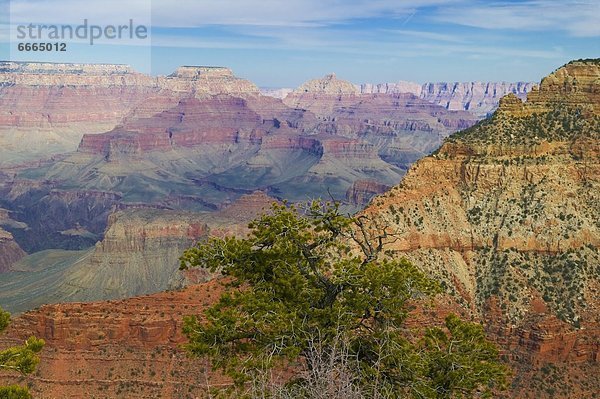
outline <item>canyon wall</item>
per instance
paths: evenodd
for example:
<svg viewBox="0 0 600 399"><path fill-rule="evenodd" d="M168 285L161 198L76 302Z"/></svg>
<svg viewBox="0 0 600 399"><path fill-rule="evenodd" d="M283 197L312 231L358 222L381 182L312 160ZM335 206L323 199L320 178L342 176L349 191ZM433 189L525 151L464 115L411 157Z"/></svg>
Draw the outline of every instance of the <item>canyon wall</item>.
<svg viewBox="0 0 600 399"><path fill-rule="evenodd" d="M144 100L158 93L169 92L174 98L184 93L202 96L219 94L258 95L258 88L250 82L237 78L228 68L182 67L169 76L153 77L139 73L126 65L91 64L23 63L1 61L0 69L0 166L12 165L47 158L58 153L74 151L84 134L95 134L111 130L131 111Z"/></svg>
<svg viewBox="0 0 600 399"><path fill-rule="evenodd" d="M11 312L22 312L47 303L93 301L126 298L182 287L190 283L202 282L210 278L210 274L199 271L184 273L179 271L179 258L186 249L209 236L244 235L247 231L247 223L267 211L275 200L260 192L243 195L236 201L226 205L219 211L203 212L177 211L150 207L142 204L117 207L108 217L108 224L101 240L91 248L84 251L66 251L48 250L23 258L25 252L16 250L15 255L21 256L12 262L18 266L18 271L4 274L0 296L1 306ZM4 240L0 240L3 250Z"/></svg>
<svg viewBox="0 0 600 399"><path fill-rule="evenodd" d="M380 93L385 94L410 93L430 103L442 106L449 110L461 110L468 111L481 118L485 117L493 112L497 107L500 99L507 94L511 93L522 99L526 98L528 93L536 86L531 82L446 82L426 83L422 85L411 82L401 82L396 83L374 84L360 84L360 92L364 94Z"/></svg>
<svg viewBox="0 0 600 399"><path fill-rule="evenodd" d="M599 389L598 380L585 376L586 371L598 370L600 358L600 304L598 300L600 292L600 226L597 216L600 212L600 114L597 109L600 63L589 61L569 63L541 81L540 89L532 91L524 103L514 95L506 96L492 118L448 138L440 150L416 163L397 187L373 200L363 213L379 226L388 226L397 238L385 248L407 258L443 283L475 317L485 321L490 335L501 344L505 355L519 372L512 388L518 397L586 398ZM552 375L561 376L560 383L553 382ZM571 86L559 80L578 82Z"/></svg>

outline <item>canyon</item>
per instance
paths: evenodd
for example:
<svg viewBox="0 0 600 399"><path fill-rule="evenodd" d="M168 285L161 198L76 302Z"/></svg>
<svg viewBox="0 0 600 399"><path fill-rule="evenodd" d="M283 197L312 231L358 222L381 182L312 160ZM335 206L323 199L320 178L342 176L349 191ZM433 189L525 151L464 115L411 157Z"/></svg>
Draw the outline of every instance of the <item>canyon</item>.
<svg viewBox="0 0 600 399"><path fill-rule="evenodd" d="M423 325L441 320L450 310L484 323L489 337L500 345L502 356L515 372L509 391L496 397L543 398L590 398L600 390L598 375L600 356L600 248L600 63L596 60L570 62L543 79L539 85L432 87L437 104L391 87L359 88L332 75L309 82L280 99L258 95L258 88L232 76L229 70L183 67L171 77L150 79L149 93L102 134L82 134L76 151L6 168L0 174L0 249L9 256L0 257L0 305L21 313L0 340L0 347L15 344L33 334L48 341L38 372L28 377L2 374L3 380L29 385L36 397L136 397L192 398L201 396L208 387L228 383L202 359L189 359L182 350L182 316L201 313L221 293L220 281L202 270L185 275L177 270L180 251L209 235L247 234L247 223L279 199L297 201L314 196L343 198L343 210L356 211L373 222L373 230L386 225L395 236L385 247L390 256L406 258L443 284L448 294L437 298L435 308L422 310ZM467 98L476 98L481 116L503 90L513 93L503 97L494 116L481 122L465 109ZM453 101L445 93L456 93Z"/></svg>
<svg viewBox="0 0 600 399"><path fill-rule="evenodd" d="M0 207L5 210L0 225L4 229L2 271L8 271L28 253L25 269L48 269L42 253L58 250L54 265L75 267L90 250L110 234L115 216L127 218L126 209L141 208L156 209L156 216L173 212L205 213L219 211L243 196L258 190L273 198L300 202L312 198L335 198L343 202L345 212L355 212L382 188L398 183L412 162L436 149L443 138L459 129L473 125L479 119L466 111L449 111L408 94L356 94L354 84L330 76L309 81L283 100L261 95L255 84L235 76L229 68L181 66L169 76L150 77L122 65L101 65L4 62L0 64L0 148L7 153L0 166ZM6 276L13 286L3 292L15 292L19 283L28 286L32 277L20 271ZM114 290L121 296L150 292L129 287ZM89 287L84 273L68 283L75 287ZM160 285L151 285L154 292L168 288L168 279L160 278ZM189 245L189 237L183 235L173 251ZM108 298L93 289L87 300ZM4 303L12 311L25 309L25 302L12 309L12 304ZM127 223L148 223L142 216ZM55 298L70 297L63 292ZM114 261L123 257L115 252ZM373 183L353 185L358 181ZM108 249L103 256L110 258Z"/></svg>
<svg viewBox="0 0 600 399"><path fill-rule="evenodd" d="M399 94L411 94L430 103L441 106L449 110L456 110L467 111L481 118L487 117L493 113L502 97L511 93L524 100L529 92L537 85L533 82L430 82L422 84L406 81L399 81L392 83L365 83L346 89L346 93L363 94L384 94L388 95ZM275 89L261 89L261 93L267 96L283 99L294 93L294 89L288 88Z"/></svg>

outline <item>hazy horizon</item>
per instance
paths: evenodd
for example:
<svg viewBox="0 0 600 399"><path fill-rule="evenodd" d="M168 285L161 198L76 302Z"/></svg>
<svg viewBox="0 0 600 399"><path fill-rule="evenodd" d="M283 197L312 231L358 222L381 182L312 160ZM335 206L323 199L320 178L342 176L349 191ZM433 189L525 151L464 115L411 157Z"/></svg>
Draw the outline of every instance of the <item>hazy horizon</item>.
<svg viewBox="0 0 600 399"><path fill-rule="evenodd" d="M178 1L166 0L92 1L84 3L76 0L0 0L0 58L18 61L31 61L129 64L138 71L155 75L169 75L180 65L205 65L230 67L236 75L250 80L262 87L296 87L305 81L334 72L341 78L357 84L407 81L419 83L432 82L494 81L536 81L572 59L597 57L600 53L600 3L595 1L569 0L560 2L543 0L485 2L478 0L423 0L417 6L405 0L319 0L270 0ZM84 43L70 43L67 52L18 52L11 31L18 24L80 24L85 18L98 25L119 24L130 19L149 27L149 37L146 41L100 42L91 46Z"/></svg>

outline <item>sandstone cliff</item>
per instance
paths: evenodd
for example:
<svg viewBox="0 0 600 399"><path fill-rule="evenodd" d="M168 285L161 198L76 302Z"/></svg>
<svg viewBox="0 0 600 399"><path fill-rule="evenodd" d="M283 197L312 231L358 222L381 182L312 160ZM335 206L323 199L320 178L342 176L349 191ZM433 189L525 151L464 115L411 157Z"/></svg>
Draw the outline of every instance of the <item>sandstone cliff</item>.
<svg viewBox="0 0 600 399"><path fill-rule="evenodd" d="M515 387L522 397L586 397L599 389L598 380L589 379L571 380L561 386L529 383L522 378L547 372L546 364L551 363L569 377L569 370L598 370L600 358L600 302L600 223L600 117L598 99L600 66L597 61L569 63L541 81L539 90L531 92L525 104L513 95L504 98L494 117L449 138L437 153L417 162L406 175L401 184L382 196L375 198L364 212L380 225L388 225L398 238L386 248L411 260L444 283L475 316L487 321L490 333L504 345L505 354L523 374L518 376Z"/></svg>
<svg viewBox="0 0 600 399"><path fill-rule="evenodd" d="M210 283L205 285L191 286L181 291L174 291L120 301L80 304L49 305L14 319L8 331L0 337L0 348L20 343L32 334L44 339L47 343L41 355L42 359L35 374L26 378L0 371L0 378L3 383L17 383L29 385L34 397L41 399L67 398L163 398L167 399L196 398L206 394L208 387L228 382L210 372L210 366L203 360L189 358L179 346L186 341L182 331L183 315L201 313L203 309L218 298L222 288L217 284Z"/></svg>
<svg viewBox="0 0 600 399"><path fill-rule="evenodd" d="M183 93L201 96L220 94L258 95L258 88L250 82L237 78L228 68L182 67L169 76L153 77L136 72L128 66L104 64L97 65L85 64L23 63L2 61L0 65L0 166L46 158L54 154L75 150L83 134L91 134L105 132L116 126L120 120L145 99L161 92L171 93L171 97L178 98Z"/></svg>
<svg viewBox="0 0 600 399"><path fill-rule="evenodd" d="M346 193L346 201L360 209L367 205L371 198L376 195L381 194L389 190L390 187L371 180L357 180Z"/></svg>
<svg viewBox="0 0 600 399"><path fill-rule="evenodd" d="M511 93L522 99L526 98L528 93L534 89L535 84L530 82L517 82L513 83L505 82L446 82L426 83L422 85L411 82L401 82L396 83L374 84L361 84L360 89L362 94L381 93L387 94L410 93L431 103L442 106L449 110L461 110L468 111L479 117L484 117L493 112L497 107L500 99L507 94Z"/></svg>

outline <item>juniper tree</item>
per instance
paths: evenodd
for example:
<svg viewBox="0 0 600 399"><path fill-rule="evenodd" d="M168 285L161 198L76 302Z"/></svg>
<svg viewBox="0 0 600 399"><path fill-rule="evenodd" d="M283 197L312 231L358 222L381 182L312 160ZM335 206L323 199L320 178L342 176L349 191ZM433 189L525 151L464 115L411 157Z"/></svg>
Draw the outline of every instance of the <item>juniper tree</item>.
<svg viewBox="0 0 600 399"><path fill-rule="evenodd" d="M506 368L498 362L498 349L486 340L481 326L464 322L454 315L448 316L445 327L428 329L417 337L404 327L411 302L433 296L441 291L439 286L406 260L382 256L386 244L398 238L384 226L378 226L364 216L352 218L340 215L337 204L313 203L301 210L293 205L275 204L271 211L250 224L251 232L247 238L211 238L187 250L181 258L181 269L200 267L222 272L225 289L217 303L198 316L187 316L184 321L184 332L190 340L186 346L191 354L210 358L215 369L222 369L240 388L259 371L294 361L297 368L315 369L310 352L317 341L320 348L337 347L340 337L346 348L347 360L357 383L368 397L387 397L446 398L467 396L476 390L488 393L505 385ZM306 379L298 378L289 382L297 387L306 384Z"/></svg>

